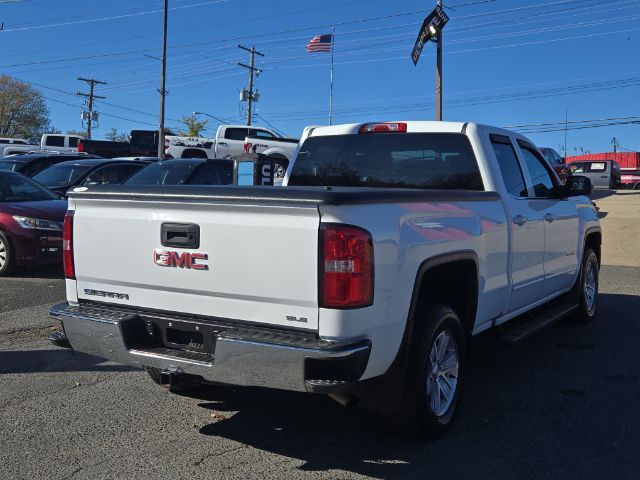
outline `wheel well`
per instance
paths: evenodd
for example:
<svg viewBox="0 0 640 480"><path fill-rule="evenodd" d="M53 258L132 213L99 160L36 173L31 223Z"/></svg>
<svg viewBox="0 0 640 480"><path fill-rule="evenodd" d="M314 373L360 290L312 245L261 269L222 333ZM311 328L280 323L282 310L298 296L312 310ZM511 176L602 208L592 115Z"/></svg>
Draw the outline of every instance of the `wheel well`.
<svg viewBox="0 0 640 480"><path fill-rule="evenodd" d="M181 158L207 158L207 154L203 150L197 149L185 149L182 153Z"/></svg>
<svg viewBox="0 0 640 480"><path fill-rule="evenodd" d="M585 247L589 247L593 249L598 259L598 264L601 265L601 247L602 237L601 232L593 232L588 234L585 240Z"/></svg>
<svg viewBox="0 0 640 480"><path fill-rule="evenodd" d="M475 261L467 259L445 263L428 268L422 275L418 292L417 301L422 302L446 304L452 307L461 320L466 333L469 335L473 329L476 315L478 292L478 282L477 267Z"/></svg>

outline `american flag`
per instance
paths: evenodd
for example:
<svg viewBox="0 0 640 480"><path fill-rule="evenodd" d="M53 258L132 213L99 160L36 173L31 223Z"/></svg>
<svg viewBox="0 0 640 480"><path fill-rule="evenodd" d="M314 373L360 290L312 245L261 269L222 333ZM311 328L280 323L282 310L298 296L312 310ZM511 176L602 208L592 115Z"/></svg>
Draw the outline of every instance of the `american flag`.
<svg viewBox="0 0 640 480"><path fill-rule="evenodd" d="M320 34L312 38L307 44L306 49L309 52L327 52L331 51L331 47L333 34Z"/></svg>

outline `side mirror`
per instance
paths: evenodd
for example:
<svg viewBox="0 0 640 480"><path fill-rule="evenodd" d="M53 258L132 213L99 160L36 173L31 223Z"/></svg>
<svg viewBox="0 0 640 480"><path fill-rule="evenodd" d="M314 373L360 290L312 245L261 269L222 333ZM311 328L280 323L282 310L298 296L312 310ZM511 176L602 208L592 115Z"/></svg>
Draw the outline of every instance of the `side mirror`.
<svg viewBox="0 0 640 480"><path fill-rule="evenodd" d="M576 196L589 195L593 192L593 187L590 178L583 176L569 176L566 180L565 184L561 188L561 196L564 197Z"/></svg>

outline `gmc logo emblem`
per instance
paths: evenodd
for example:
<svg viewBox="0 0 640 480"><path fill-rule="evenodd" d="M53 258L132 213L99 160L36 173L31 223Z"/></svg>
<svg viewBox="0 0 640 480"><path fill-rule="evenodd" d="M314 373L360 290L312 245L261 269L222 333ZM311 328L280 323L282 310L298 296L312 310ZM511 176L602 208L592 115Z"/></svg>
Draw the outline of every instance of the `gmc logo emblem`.
<svg viewBox="0 0 640 480"><path fill-rule="evenodd" d="M208 264L202 263L208 261L208 255L204 253L196 253L184 252L180 254L176 251L157 249L153 253L153 262L158 266L190 269L197 270L208 270Z"/></svg>

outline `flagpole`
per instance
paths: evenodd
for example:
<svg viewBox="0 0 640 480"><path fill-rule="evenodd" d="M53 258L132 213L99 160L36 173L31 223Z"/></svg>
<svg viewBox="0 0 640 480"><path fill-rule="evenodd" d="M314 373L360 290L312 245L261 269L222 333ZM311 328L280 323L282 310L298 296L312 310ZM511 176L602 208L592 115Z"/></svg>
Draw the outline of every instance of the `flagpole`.
<svg viewBox="0 0 640 480"><path fill-rule="evenodd" d="M331 56L330 79L329 103L329 125L332 125L332 101L333 79L334 53L335 33L335 26L332 27L331 48Z"/></svg>

